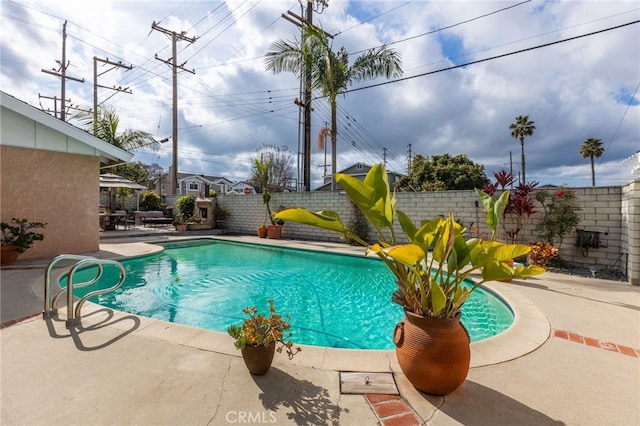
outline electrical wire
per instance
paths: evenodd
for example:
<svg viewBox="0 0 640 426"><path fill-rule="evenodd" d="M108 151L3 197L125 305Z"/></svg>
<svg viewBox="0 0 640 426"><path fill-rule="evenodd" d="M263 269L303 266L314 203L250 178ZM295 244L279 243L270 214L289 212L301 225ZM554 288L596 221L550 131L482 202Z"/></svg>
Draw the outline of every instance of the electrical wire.
<svg viewBox="0 0 640 426"><path fill-rule="evenodd" d="M604 162L604 157L614 141L623 122L630 108L636 100L636 95L640 87L640 82L638 82L633 93L630 97L629 101L621 118L618 123L614 132L610 139L606 149L604 149L603 154L601 158L598 162L598 168L600 168L603 160Z"/></svg>
<svg viewBox="0 0 640 426"><path fill-rule="evenodd" d="M383 82L346 90L339 92L339 94L343 94L400 82L430 75L463 67L506 57L558 44L564 43L570 41L599 34L639 23L640 20L636 20L631 22L584 34L555 41L535 46L485 58L441 69L406 77L403 77Z"/></svg>

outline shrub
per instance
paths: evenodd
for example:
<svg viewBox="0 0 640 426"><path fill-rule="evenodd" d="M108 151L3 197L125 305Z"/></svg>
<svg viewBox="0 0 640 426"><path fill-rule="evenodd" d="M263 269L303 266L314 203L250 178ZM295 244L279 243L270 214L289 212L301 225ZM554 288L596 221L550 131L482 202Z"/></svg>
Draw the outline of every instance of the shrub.
<svg viewBox="0 0 640 426"><path fill-rule="evenodd" d="M194 215L196 198L195 195L183 195L177 199L176 206L183 218L187 219L192 217Z"/></svg>
<svg viewBox="0 0 640 426"><path fill-rule="evenodd" d="M575 192L561 187L551 195L546 191L541 191L536 194L536 200L540 202L544 211L543 219L537 224L536 229L539 233L540 238L553 244L556 241L562 243L563 237L578 225L581 219L578 213L580 209L576 202Z"/></svg>
<svg viewBox="0 0 640 426"><path fill-rule="evenodd" d="M127 202L132 196L131 190L127 188L117 188L116 193L116 209L119 210L125 210L126 204Z"/></svg>
<svg viewBox="0 0 640 426"><path fill-rule="evenodd" d="M528 253L527 260L529 264L545 267L551 264L558 263L559 259L559 252L557 247L550 243L545 241L539 241L530 244L531 248L530 252Z"/></svg>
<svg viewBox="0 0 640 426"><path fill-rule="evenodd" d="M159 195L153 191L148 191L143 194L140 200L140 206L141 210L146 211L155 211L161 209L161 199Z"/></svg>

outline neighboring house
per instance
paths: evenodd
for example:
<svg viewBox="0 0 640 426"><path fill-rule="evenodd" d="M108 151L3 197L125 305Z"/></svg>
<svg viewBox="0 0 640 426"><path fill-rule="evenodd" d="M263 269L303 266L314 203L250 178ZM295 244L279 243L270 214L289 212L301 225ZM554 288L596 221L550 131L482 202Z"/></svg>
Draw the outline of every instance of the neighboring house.
<svg viewBox="0 0 640 426"><path fill-rule="evenodd" d="M232 184L228 186L227 195L243 195L256 194L254 187L248 182L243 181L241 182L237 182Z"/></svg>
<svg viewBox="0 0 640 426"><path fill-rule="evenodd" d="M175 193L171 179L171 166L169 172L163 174L159 181L159 187L154 188L156 192L161 195L182 195L191 194L196 196L201 194L205 195L206 189L213 190L218 194L224 194L228 192L230 187L234 182L223 177L206 175L197 175L185 173L178 173L178 191Z"/></svg>
<svg viewBox="0 0 640 426"><path fill-rule="evenodd" d="M99 250L99 176L101 167L112 166L130 161L132 154L118 148L5 93L0 91L0 220L7 223L13 218L25 218L31 221L46 222L43 241L36 241L32 248L20 255L20 259L51 257L64 253L85 253Z"/></svg>
<svg viewBox="0 0 640 426"><path fill-rule="evenodd" d="M251 195L256 193L254 187L248 182L235 182L223 177L207 175L197 175L185 173L178 173L178 191L175 195L179 195L191 194L196 195L205 194L207 188L216 191L217 194L231 195L240 194L245 195L247 189ZM158 183L153 189L160 195L174 195L173 186L171 183L171 169L168 173L163 174Z"/></svg>
<svg viewBox="0 0 640 426"><path fill-rule="evenodd" d="M357 178L363 181L366 175L372 167L363 163L357 163L349 167L338 172L339 173L346 174ZM391 189L395 186L397 182L403 175L398 173L387 170L387 174L390 187ZM331 176L325 176L323 185L315 189L315 191L331 191Z"/></svg>
<svg viewBox="0 0 640 426"><path fill-rule="evenodd" d="M637 152L626 159L621 163L631 168L631 174L640 176L640 151L637 151Z"/></svg>

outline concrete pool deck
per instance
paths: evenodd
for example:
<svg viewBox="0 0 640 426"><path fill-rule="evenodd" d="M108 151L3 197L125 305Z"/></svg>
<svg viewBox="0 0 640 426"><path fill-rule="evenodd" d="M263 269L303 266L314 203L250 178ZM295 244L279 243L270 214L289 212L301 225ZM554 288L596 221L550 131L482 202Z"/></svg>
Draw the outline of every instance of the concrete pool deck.
<svg viewBox="0 0 640 426"><path fill-rule="evenodd" d="M519 318L517 326L496 338L472 344L472 367L463 386L446 397L433 397L416 391L401 374L393 351L357 351L307 347L291 361L279 356L267 376L251 377L228 335L117 312L88 303L84 306L82 325L69 331L64 325L64 309L60 309L60 318L41 320L45 261L26 261L2 270L1 295L1 425L72 424L279 424L329 424L362 425L421 424L438 425L460 424L497 425L591 424L640 425L640 289L624 283L549 273L524 281L494 283L490 286L512 304ZM120 234L128 238L103 238L100 252L89 254L103 258L144 255L154 248L146 242L177 236ZM362 253L362 248L327 243L218 236L253 242ZM370 394L346 393L348 378L343 372L360 372L372 382ZM371 395L392 373L399 395Z"/></svg>

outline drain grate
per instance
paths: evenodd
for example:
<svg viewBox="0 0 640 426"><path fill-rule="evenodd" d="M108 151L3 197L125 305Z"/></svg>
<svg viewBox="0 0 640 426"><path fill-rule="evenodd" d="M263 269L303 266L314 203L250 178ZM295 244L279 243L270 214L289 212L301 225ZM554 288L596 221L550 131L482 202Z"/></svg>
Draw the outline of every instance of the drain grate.
<svg viewBox="0 0 640 426"><path fill-rule="evenodd" d="M355 372L340 372L341 394L375 394L398 395L399 393L392 373L377 373Z"/></svg>

